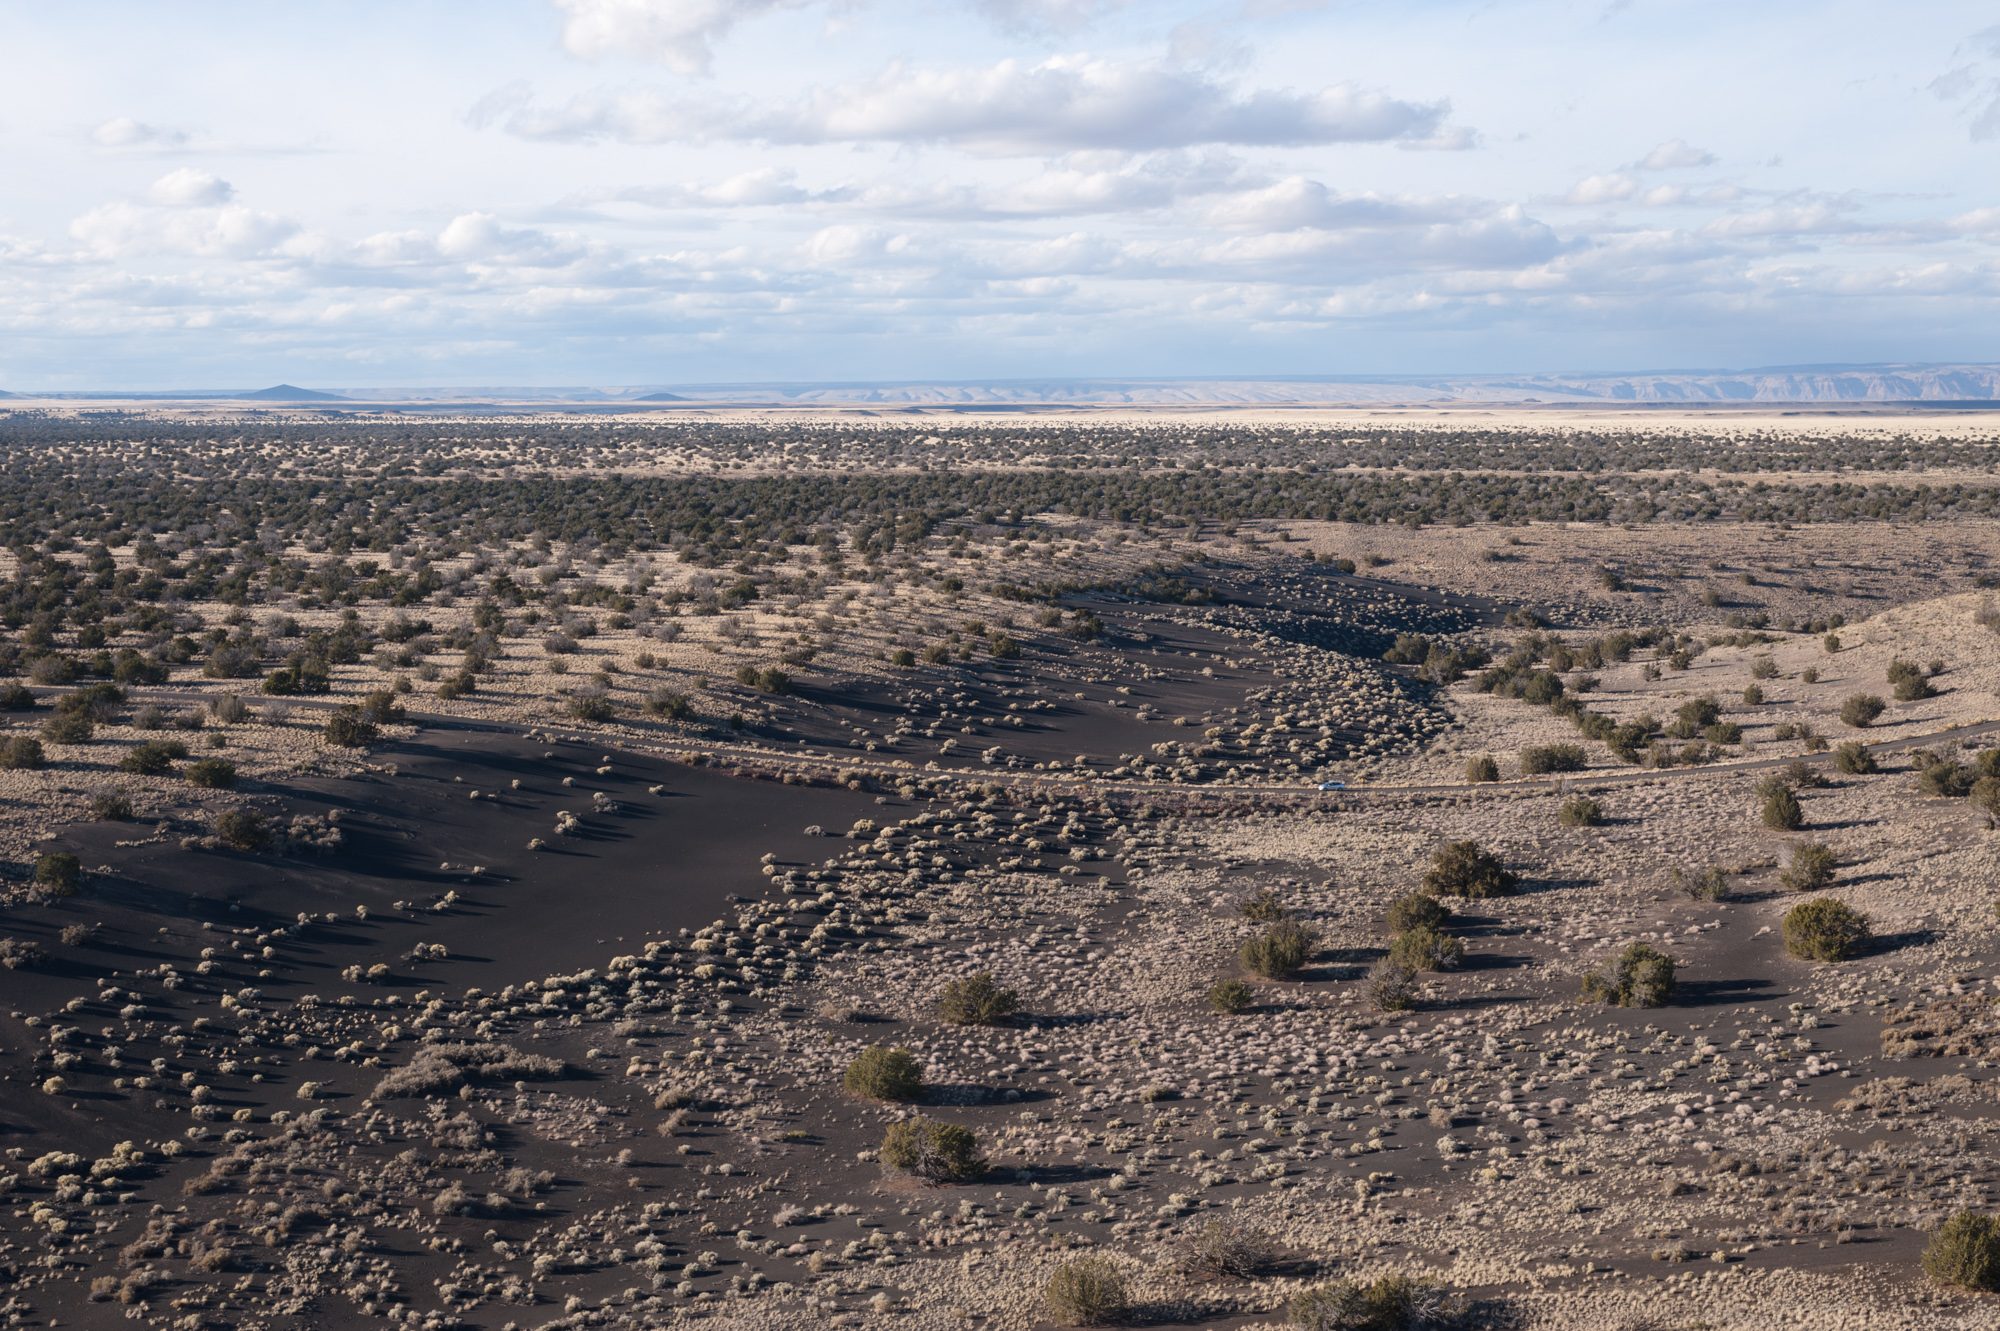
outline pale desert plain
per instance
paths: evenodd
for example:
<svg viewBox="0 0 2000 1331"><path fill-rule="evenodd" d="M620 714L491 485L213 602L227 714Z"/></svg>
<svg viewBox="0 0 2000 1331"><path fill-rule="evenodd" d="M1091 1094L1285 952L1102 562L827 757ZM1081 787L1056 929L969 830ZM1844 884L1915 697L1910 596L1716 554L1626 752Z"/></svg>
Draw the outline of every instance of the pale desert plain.
<svg viewBox="0 0 2000 1331"><path fill-rule="evenodd" d="M2000 1327L2000 1081L2000 433L1990 412L1467 408L1054 410L671 409L585 414L501 402L482 412L15 400L0 411L0 1273L4 1324L213 1328L889 1327L1018 1331L1054 1325L1655 1331Z"/></svg>

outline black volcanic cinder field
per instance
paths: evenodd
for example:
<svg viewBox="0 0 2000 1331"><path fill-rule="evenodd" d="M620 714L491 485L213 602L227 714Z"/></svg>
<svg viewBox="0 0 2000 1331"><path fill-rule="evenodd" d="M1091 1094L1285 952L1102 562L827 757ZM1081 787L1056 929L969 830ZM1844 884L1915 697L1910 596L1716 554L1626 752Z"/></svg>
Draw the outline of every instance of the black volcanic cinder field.
<svg viewBox="0 0 2000 1331"><path fill-rule="evenodd" d="M714 416L449 418L289 410L0 413L0 1312L8 1326L319 1327L1300 1326L1315 1329L1999 1328L2000 1058L2000 491L1990 430L1902 415L1567 424L1562 418Z"/></svg>

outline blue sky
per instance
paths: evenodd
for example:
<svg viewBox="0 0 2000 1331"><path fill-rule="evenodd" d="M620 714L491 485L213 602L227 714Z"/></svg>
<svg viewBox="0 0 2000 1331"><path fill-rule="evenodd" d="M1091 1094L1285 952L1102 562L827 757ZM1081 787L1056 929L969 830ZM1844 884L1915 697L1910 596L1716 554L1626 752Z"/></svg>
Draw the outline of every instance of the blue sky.
<svg viewBox="0 0 2000 1331"><path fill-rule="evenodd" d="M0 63L0 389L306 385L594 384L1073 375L1350 374L1738 366L1825 361L2000 359L2000 15L1988 4L1668 0L1212 0L412 0L297 3L77 3L11 7Z"/></svg>

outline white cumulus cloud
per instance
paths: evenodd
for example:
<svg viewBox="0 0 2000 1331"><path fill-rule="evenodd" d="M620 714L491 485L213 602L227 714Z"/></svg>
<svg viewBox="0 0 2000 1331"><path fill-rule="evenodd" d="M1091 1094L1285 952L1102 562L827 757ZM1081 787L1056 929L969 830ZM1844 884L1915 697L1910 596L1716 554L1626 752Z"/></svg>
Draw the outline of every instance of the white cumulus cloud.
<svg viewBox="0 0 2000 1331"><path fill-rule="evenodd" d="M229 202L236 193L230 183L208 172L193 168L179 168L158 178L149 189L149 197L154 203L167 207L215 206Z"/></svg>

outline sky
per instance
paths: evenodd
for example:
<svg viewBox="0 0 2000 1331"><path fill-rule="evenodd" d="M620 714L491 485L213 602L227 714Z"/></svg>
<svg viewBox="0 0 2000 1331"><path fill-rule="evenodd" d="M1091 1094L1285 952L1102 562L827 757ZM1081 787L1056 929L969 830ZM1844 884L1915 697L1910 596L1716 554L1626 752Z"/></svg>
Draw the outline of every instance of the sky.
<svg viewBox="0 0 2000 1331"><path fill-rule="evenodd" d="M2000 359L2000 9L1938 0L962 0L80 0L0 3L0 389L470 385L592 385L1041 377L1401 374L1711 368L1833 362Z"/></svg>

